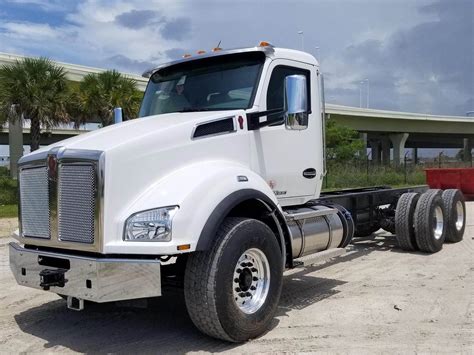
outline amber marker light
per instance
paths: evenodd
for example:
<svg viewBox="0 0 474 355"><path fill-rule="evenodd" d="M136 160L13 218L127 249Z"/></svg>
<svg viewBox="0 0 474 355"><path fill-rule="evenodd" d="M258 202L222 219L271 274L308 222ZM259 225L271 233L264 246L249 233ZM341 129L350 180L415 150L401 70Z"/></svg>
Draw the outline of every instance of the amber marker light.
<svg viewBox="0 0 474 355"><path fill-rule="evenodd" d="M190 248L190 244L185 244L183 245L178 245L177 248L178 251L189 250Z"/></svg>

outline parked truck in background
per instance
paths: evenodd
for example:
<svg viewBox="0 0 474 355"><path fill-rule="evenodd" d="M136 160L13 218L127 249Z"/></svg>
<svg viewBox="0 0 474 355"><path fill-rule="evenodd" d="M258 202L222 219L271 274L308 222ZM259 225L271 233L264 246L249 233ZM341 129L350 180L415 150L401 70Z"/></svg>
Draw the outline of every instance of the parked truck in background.
<svg viewBox="0 0 474 355"><path fill-rule="evenodd" d="M22 285L54 292L66 298L68 307L77 310L84 309L84 301L105 302L160 296L167 285L183 287L187 309L194 324L204 333L223 340L238 342L257 337L267 330L278 306L284 270L304 266L343 254L354 236L368 236L381 227L396 234L401 248L432 253L439 251L445 241L456 242L462 239L465 226L465 200L458 190L429 190L424 186L396 189L383 186L321 193L325 169L325 118L322 74L314 57L304 52L277 48L263 41L257 47L225 51L220 49L160 66L146 73L150 79L141 105L140 118L104 128L57 143L24 156L19 162L20 218L19 243L10 243L10 265L17 282Z"/></svg>

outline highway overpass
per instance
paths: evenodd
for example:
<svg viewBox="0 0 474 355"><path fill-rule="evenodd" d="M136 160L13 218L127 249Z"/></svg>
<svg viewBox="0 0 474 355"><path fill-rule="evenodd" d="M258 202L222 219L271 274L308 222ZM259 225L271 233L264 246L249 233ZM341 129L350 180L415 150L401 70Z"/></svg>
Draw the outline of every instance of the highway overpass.
<svg viewBox="0 0 474 355"><path fill-rule="evenodd" d="M465 149L467 158L471 157L474 144L474 117L432 115L415 113L359 108L328 104L326 111L329 119L333 119L340 124L350 127L360 132L361 136L372 150L372 160L386 163L390 162L390 149L393 148L393 159L395 164L399 164L403 158L405 148L413 148L416 156L416 148L437 148L441 149L452 148Z"/></svg>

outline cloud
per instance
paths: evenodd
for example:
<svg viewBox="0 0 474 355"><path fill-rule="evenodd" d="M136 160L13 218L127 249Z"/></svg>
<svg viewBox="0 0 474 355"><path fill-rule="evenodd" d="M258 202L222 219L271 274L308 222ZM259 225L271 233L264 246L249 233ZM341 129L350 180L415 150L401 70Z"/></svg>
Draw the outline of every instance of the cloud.
<svg viewBox="0 0 474 355"><path fill-rule="evenodd" d="M181 59L184 54L189 52L190 51L185 49L179 48L173 48L165 51L166 56L171 60L174 60Z"/></svg>
<svg viewBox="0 0 474 355"><path fill-rule="evenodd" d="M120 14L115 17L115 21L119 24L126 27L133 29L140 29L148 26L151 24L156 24L162 22L163 18L160 12L152 10L133 10Z"/></svg>
<svg viewBox="0 0 474 355"><path fill-rule="evenodd" d="M32 6L40 8L46 11L64 11L71 8L75 7L75 2L66 0L67 1L61 0L5 0L6 3Z"/></svg>
<svg viewBox="0 0 474 355"><path fill-rule="evenodd" d="M104 66L108 67L112 67L116 69L126 70L131 71L142 74L144 72L157 66L157 64L150 61L144 61L131 59L126 56L121 54L117 54L106 59Z"/></svg>
<svg viewBox="0 0 474 355"><path fill-rule="evenodd" d="M171 2L167 0L131 0L126 2L105 0L88 0L80 3L63 15L64 21L48 22L48 16L44 16L43 23L33 14L29 21L25 17L25 12L21 13L21 20L15 20L16 9L6 9L10 11L0 20L0 51L6 51L25 55L44 56L60 61L91 66L119 69L123 71L141 74L144 70L161 62L166 62L170 60L167 53L178 45L188 46L188 40L178 40L184 37L180 34L175 36L165 31L166 37L161 34L167 23L172 24L185 13L183 5L179 2ZM31 0L39 4L42 0Z"/></svg>
<svg viewBox="0 0 474 355"><path fill-rule="evenodd" d="M176 40L180 41L186 37L191 31L191 23L190 19L181 17L182 18L177 18L166 21L160 32L165 39Z"/></svg>
<svg viewBox="0 0 474 355"><path fill-rule="evenodd" d="M340 87L352 87L358 93L360 79L369 78L370 82L371 103L373 107L417 112L462 115L469 110L474 92L474 53L472 49L472 43L474 31L472 17L474 6L470 1L439 1L418 9L421 13L430 15L429 19L410 28L396 31L382 39L370 39L350 45L345 49L339 63L329 63L328 67L332 81L330 88L333 96L338 97ZM355 72L358 78L353 78ZM363 87L364 94L367 88ZM351 101L354 105L355 98Z"/></svg>

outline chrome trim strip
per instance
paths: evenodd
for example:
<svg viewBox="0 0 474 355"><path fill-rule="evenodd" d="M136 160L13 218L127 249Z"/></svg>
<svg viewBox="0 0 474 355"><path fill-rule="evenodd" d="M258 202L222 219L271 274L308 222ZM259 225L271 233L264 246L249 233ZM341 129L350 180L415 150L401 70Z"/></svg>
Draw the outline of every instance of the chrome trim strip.
<svg viewBox="0 0 474 355"><path fill-rule="evenodd" d="M59 226L58 225L58 173L59 163L57 157L59 151L65 149L62 147L56 147L51 149L48 153L46 162L47 168L48 180L49 198L50 220L50 241L54 238L57 239Z"/></svg>
<svg viewBox="0 0 474 355"><path fill-rule="evenodd" d="M54 267L45 265L39 265L39 257L45 256L69 261L69 267L65 273L65 279L68 280L63 287L50 286L50 291L60 294L98 302L105 302L139 298L161 296L161 262L157 259L98 258L79 256L61 253L48 252L26 249L15 243L9 243L9 250L10 268L18 284L32 288L41 289L39 273L45 269L58 269Z"/></svg>
<svg viewBox="0 0 474 355"><path fill-rule="evenodd" d="M34 152L21 157L18 162L19 167L29 165L27 166L32 166L40 164L45 164L47 156L49 152L50 151L42 151L40 152Z"/></svg>

